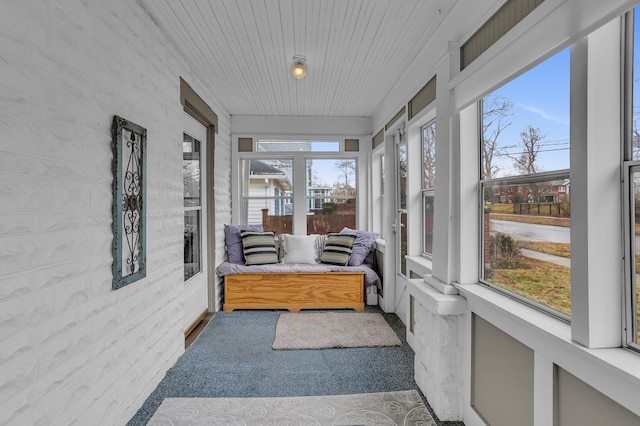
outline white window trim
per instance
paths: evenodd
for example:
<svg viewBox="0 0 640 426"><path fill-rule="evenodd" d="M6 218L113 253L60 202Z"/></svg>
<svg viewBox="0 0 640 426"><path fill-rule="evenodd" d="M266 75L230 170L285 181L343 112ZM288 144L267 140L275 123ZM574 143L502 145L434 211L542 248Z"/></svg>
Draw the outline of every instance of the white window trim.
<svg viewBox="0 0 640 426"><path fill-rule="evenodd" d="M622 344L622 302L624 289L622 271L622 204L619 144L602 144L603 140L620 141L621 113L618 107L621 103L620 76L620 18L618 17L577 42L572 49L571 86L571 107L572 221L572 318L570 327L574 341L588 348L620 348ZM480 211L481 201L478 189L479 177L479 134L480 112L476 104L472 104L460 111L460 150L466 153L459 160L460 191L459 195L460 232L459 261L460 267L458 282L465 284L477 283L480 269L480 244L478 236L482 228ZM596 92L605 98L587 96ZM606 202L599 196L606 192Z"/></svg>
<svg viewBox="0 0 640 426"><path fill-rule="evenodd" d="M423 146L424 142L423 138L424 128L435 124L435 118L432 118L425 123L419 126L420 130L421 165L421 185L422 189L421 194L421 203L420 207L422 236L421 241L421 255L429 260L433 260L433 253L425 251L425 245L424 243L426 231L424 226L426 218L424 206L425 197L432 196L435 200L436 184L432 187L426 188L423 187L424 181L424 150ZM437 127L436 129L436 157L437 159ZM432 240L433 238L433 233L434 229L432 227ZM433 240L432 242L432 252L433 250Z"/></svg>
<svg viewBox="0 0 640 426"><path fill-rule="evenodd" d="M296 211L306 211L306 194L304 188L299 189L295 182L305 182L306 159L352 159L356 161L356 225L357 229L363 229L367 223L366 195L367 191L361 188L362 184L366 182L367 165L365 159L367 154L366 149L362 149L362 142L360 152L314 152L310 151L300 152L238 152L237 145L238 138L246 135L235 135L233 139L231 164L232 172L232 206L241 206L244 198L241 193L242 180L240 163L245 160L276 159L285 159L292 160L293 173L292 177L293 203L293 234L306 234L306 214L295 214ZM236 224L243 224L241 208L232 208L232 222ZM327 140L326 137L318 137L306 136L303 140ZM281 137L280 140L286 141L295 139L291 137ZM258 137L249 135L245 137L254 137L254 146ZM341 150L345 144L341 142ZM362 141L365 137L358 137ZM274 137L268 137L270 141Z"/></svg>
<svg viewBox="0 0 640 426"><path fill-rule="evenodd" d="M422 251L421 255L427 259L432 260L434 253L425 251L425 233L426 235L425 224L426 218L424 206L425 201L426 197L433 197L435 206L435 188L431 188L429 189L423 189L421 192L421 215L422 219L421 223L422 227L422 236L421 243ZM433 239L433 228L431 229ZM433 241L432 242L432 251L433 249ZM435 216L435 210L434 213Z"/></svg>
<svg viewBox="0 0 640 426"><path fill-rule="evenodd" d="M640 160L633 160L633 103L634 81L633 70L635 40L634 20L640 17L635 15L635 8L624 16L624 38L623 42L625 47L624 80L624 123L625 129L623 149L623 210L625 263L624 267L625 283L624 297L623 342L626 346L640 352L640 342L637 338L638 319L636 317L636 311L640 296L636 290L637 272L635 262L636 255L635 228L635 204L632 189L634 183L631 179L632 172L636 171L640 172Z"/></svg>
<svg viewBox="0 0 640 426"><path fill-rule="evenodd" d="M383 239L385 238L386 204L386 195L384 189L382 171L382 158L384 157L385 164L387 161L385 154L384 142L372 152L371 181L371 206L373 231L379 233Z"/></svg>

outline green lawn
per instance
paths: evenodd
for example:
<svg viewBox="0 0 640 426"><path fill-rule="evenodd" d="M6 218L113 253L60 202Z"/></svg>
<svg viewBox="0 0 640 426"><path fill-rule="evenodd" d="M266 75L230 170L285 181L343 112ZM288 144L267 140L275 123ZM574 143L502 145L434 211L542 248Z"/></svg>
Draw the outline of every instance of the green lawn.
<svg viewBox="0 0 640 426"><path fill-rule="evenodd" d="M571 279L570 268L563 267L552 263L520 256L509 268L497 268L485 273L485 278L490 282L525 297L550 307L567 315L571 315L571 302L570 283Z"/></svg>
<svg viewBox="0 0 640 426"><path fill-rule="evenodd" d="M485 272L485 280L525 297L550 307L568 315L571 315L571 301L570 286L571 280L570 269L562 266L517 255L514 260L490 271ZM497 209L495 204L492 208L491 218L493 219L561 226L570 226L570 220L566 218L541 217L509 214L512 210L512 205L504 205ZM544 253L562 257L570 258L570 244L526 241L516 241L517 246ZM637 281L636 299L637 342L640 343L640 280ZM640 255L636 255L636 271L640 271Z"/></svg>

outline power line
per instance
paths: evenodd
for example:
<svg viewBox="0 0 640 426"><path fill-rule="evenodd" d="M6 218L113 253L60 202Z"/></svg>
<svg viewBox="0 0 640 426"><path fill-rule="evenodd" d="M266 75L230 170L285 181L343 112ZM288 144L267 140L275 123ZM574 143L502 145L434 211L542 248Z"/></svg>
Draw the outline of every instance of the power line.
<svg viewBox="0 0 640 426"><path fill-rule="evenodd" d="M513 155L517 154L521 154L525 152L526 151L506 151L508 152L496 153L493 155L497 157ZM536 152L538 153L552 152L561 151L567 151L571 148L555 148L554 149L550 149L540 150Z"/></svg>

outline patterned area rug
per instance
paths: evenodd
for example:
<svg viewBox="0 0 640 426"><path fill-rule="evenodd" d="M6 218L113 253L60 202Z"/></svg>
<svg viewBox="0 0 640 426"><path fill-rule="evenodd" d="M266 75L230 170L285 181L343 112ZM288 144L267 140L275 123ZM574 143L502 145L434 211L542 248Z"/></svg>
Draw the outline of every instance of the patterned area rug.
<svg viewBox="0 0 640 426"><path fill-rule="evenodd" d="M274 341L272 349L309 349L400 346L401 342L397 335L385 320L383 316L377 313L345 313L326 312L322 313L303 313L281 314L278 319Z"/></svg>
<svg viewBox="0 0 640 426"><path fill-rule="evenodd" d="M171 425L182 426L199 424L240 426L287 425L375 425L379 426L410 425L437 426L416 390L335 396L321 396L270 398L166 398L150 420L148 425Z"/></svg>

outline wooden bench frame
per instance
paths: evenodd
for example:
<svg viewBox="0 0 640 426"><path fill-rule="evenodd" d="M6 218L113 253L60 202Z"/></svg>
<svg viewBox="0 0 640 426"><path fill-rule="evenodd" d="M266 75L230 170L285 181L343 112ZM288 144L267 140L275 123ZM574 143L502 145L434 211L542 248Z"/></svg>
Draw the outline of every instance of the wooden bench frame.
<svg viewBox="0 0 640 426"><path fill-rule="evenodd" d="M353 309L357 311L364 311L364 280L365 272L317 272L273 273L256 272L232 274L224 276L224 298L223 311L228 312L237 309L286 309L292 312L296 312L302 309Z"/></svg>

